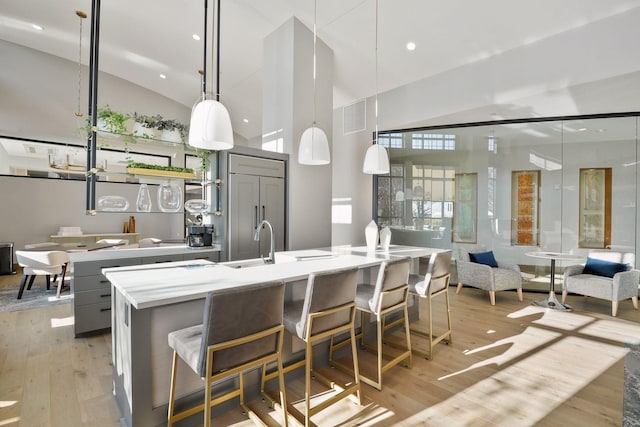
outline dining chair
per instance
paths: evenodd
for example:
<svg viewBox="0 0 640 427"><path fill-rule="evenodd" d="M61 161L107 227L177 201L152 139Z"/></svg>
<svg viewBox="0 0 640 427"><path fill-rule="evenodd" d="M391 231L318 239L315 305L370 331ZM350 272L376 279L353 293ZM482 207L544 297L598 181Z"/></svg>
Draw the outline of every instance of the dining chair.
<svg viewBox="0 0 640 427"><path fill-rule="evenodd" d="M283 282L277 281L236 288L215 290L208 293L206 297L202 324L168 333L168 344L173 350L173 362L167 420L169 425L200 412L204 412L204 426L209 427L211 423L211 407L237 397L243 410L251 419L259 419L258 415L245 404L244 375L247 371L262 367L261 393L266 396L265 389L267 364L276 362L279 387L280 404L282 409L283 426L287 426L286 398L282 362L284 286ZM204 381L205 387L203 403L175 413L177 368L180 358ZM212 384L238 378L237 387L229 391L226 387L212 399Z"/></svg>
<svg viewBox="0 0 640 427"><path fill-rule="evenodd" d="M50 290L51 276L54 276L54 281L58 279L56 298L60 298L60 294L63 286L67 267L70 261L68 254L64 251L48 251L26 250L20 250L15 252L19 266L23 268L23 273L18 294L17 299L21 299L25 288L30 291L36 276L41 275L45 276L46 280L47 290Z"/></svg>

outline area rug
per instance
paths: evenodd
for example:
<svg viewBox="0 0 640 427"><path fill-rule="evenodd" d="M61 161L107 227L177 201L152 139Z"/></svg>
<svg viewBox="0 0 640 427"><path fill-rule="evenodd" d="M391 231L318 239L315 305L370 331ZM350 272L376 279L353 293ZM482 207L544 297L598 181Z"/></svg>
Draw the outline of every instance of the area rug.
<svg viewBox="0 0 640 427"><path fill-rule="evenodd" d="M25 289L21 299L17 299L20 278L17 278L18 283L7 286L0 290L0 312L6 312L31 309L38 308L54 304L67 304L73 301L73 296L70 292L68 287L64 288L59 299L56 298L57 287L52 285L50 290L46 290L46 283L40 283L37 279L30 290Z"/></svg>

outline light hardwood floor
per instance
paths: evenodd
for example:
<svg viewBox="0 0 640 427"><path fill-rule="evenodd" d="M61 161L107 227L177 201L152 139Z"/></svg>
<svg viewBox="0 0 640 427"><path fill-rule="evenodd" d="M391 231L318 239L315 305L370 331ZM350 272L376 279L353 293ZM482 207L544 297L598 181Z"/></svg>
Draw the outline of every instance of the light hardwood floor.
<svg viewBox="0 0 640 427"><path fill-rule="evenodd" d="M363 407L346 400L312 418L317 425L408 426L601 426L622 424L624 342L627 337L640 337L640 313L633 309L630 301L621 302L618 319L610 316L610 302L570 295L568 301L576 309L569 313L546 312L531 305L534 300L544 298L542 293L525 293L525 302L518 302L515 292L497 292L497 306L490 307L488 293L467 287L458 296L452 286L449 291L452 304L453 341L451 345L437 344L432 362L416 356L412 369L399 366L386 373L382 392L363 385ZM0 426L118 426L119 413L111 393L110 334L77 339L73 337L71 304L0 314ZM252 426L237 409L216 418L215 425ZM299 379L287 382L288 399L295 405L303 386ZM434 311L436 327L444 322L443 308L438 304ZM373 359L363 354L360 362L366 369ZM257 402L260 411L269 414L262 402Z"/></svg>

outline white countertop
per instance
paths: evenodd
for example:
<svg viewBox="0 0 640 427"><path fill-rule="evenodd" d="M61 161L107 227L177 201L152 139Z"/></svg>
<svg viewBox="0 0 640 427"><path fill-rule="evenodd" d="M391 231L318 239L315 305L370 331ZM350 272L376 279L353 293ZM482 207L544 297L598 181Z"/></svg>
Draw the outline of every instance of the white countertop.
<svg viewBox="0 0 640 427"><path fill-rule="evenodd" d="M443 251L439 249L398 246L393 246L387 251L378 250L369 254L366 247L339 246L335 247L301 251L276 252L276 264L260 264L260 260L249 260L217 264L202 260L184 261L167 263L102 269L103 273L116 289L137 309L142 309L202 298L210 291L218 289L229 288L276 280L290 281L303 280L311 273L351 267L364 268L377 266L382 260L404 256L416 258ZM253 265L242 268L233 268L233 265Z"/></svg>
<svg viewBox="0 0 640 427"><path fill-rule="evenodd" d="M142 257L166 255L192 253L200 251L205 252L213 251L218 252L221 250L220 245L214 245L210 247L205 247L191 248L184 244L169 246L163 246L143 248L136 248L120 249L117 247L95 251L77 252L69 252L69 257L72 262L97 261L109 259L117 259L137 257Z"/></svg>

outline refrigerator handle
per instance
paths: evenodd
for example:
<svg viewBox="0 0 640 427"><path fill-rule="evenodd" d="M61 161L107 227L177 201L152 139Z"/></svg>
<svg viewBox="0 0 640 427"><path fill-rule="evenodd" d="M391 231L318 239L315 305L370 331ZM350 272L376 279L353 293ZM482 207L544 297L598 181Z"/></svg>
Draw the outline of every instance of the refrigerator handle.
<svg viewBox="0 0 640 427"><path fill-rule="evenodd" d="M265 210L265 205L262 205L262 220L265 220L266 219Z"/></svg>
<svg viewBox="0 0 640 427"><path fill-rule="evenodd" d="M257 229L258 227L258 207L256 204L254 207L254 229Z"/></svg>

